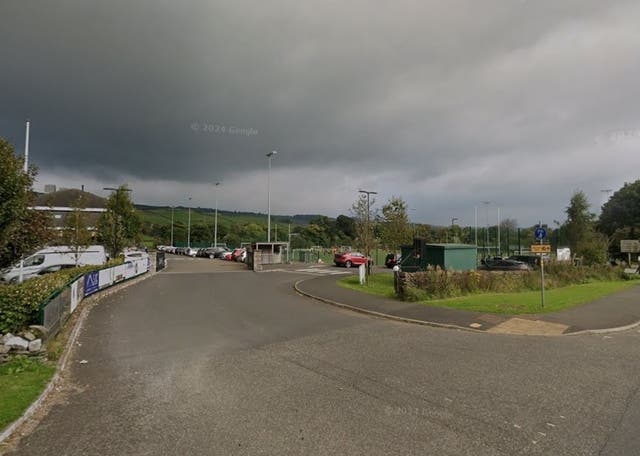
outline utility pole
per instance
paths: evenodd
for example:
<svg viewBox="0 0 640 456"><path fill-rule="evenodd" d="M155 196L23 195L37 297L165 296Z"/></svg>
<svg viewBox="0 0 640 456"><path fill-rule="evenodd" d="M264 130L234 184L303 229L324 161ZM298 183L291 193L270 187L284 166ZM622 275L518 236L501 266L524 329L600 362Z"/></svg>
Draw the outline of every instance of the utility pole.
<svg viewBox="0 0 640 456"><path fill-rule="evenodd" d="M367 272L370 276L370 269L371 241L370 234L371 236L370 217L370 195L378 193L375 191L369 191L360 189L358 193L366 194L367 204L367 212L366 235L366 252L365 254L367 258Z"/></svg>
<svg viewBox="0 0 640 456"><path fill-rule="evenodd" d="M486 217L485 236L485 258L488 257L489 241L489 223L488 208L491 201L482 201L485 206Z"/></svg>
<svg viewBox="0 0 640 456"><path fill-rule="evenodd" d="M187 247L190 248L190 238L191 218L191 203L192 197L188 197L189 202L188 213L188 238Z"/></svg>
<svg viewBox="0 0 640 456"><path fill-rule="evenodd" d="M171 245L173 248L174 242L174 206L171 206Z"/></svg>
<svg viewBox="0 0 640 456"><path fill-rule="evenodd" d="M452 217L451 220L451 226L452 242L455 242L455 238L454 233L455 235L454 228L454 223L459 219L456 217Z"/></svg>
<svg viewBox="0 0 640 456"><path fill-rule="evenodd" d="M216 181L215 186L215 211L214 232L214 247L217 247L217 240L218 220L218 187L219 187L221 183Z"/></svg>
<svg viewBox="0 0 640 456"><path fill-rule="evenodd" d="M266 154L268 158L268 219L267 242L270 243L271 241L271 163L273 156L277 154L277 151L274 150Z"/></svg>
<svg viewBox="0 0 640 456"><path fill-rule="evenodd" d="M26 175L28 172L28 167L29 145L29 139L30 121L28 120L26 121L25 144L24 161L23 170ZM21 283L23 282L24 256L24 254L21 254L18 282Z"/></svg>

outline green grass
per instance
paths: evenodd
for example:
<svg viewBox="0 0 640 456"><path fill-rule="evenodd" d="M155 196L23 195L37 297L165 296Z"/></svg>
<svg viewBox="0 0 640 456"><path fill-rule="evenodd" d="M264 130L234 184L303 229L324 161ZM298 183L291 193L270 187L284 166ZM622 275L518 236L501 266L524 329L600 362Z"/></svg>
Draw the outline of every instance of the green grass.
<svg viewBox="0 0 640 456"><path fill-rule="evenodd" d="M43 391L55 371L55 368L37 359L22 357L16 357L6 363L0 365L0 431L19 417Z"/></svg>
<svg viewBox="0 0 640 456"><path fill-rule="evenodd" d="M351 275L338 281L338 284L342 287L379 296L390 298L395 298L393 274L374 274L369 277L368 285L359 285L359 277L356 275Z"/></svg>
<svg viewBox="0 0 640 456"><path fill-rule="evenodd" d="M475 294L466 296L444 299L424 299L417 302L426 305L489 313L504 314L526 314L556 312L590 302L597 299L631 287L639 283L635 281L615 281L605 282L599 281L586 284L574 285L545 291L545 307L541 309L541 291L531 291L515 293L500 293ZM369 286L359 286L358 276L351 276L339 281L340 286L367 293L390 298L394 298L393 285L393 276L389 274L377 274L370 277Z"/></svg>

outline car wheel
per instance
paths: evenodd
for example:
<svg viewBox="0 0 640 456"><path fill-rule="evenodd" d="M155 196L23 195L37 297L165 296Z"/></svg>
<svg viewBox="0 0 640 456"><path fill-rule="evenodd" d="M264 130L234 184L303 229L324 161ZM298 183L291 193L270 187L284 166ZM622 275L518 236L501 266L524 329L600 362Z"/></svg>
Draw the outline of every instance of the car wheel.
<svg viewBox="0 0 640 456"><path fill-rule="evenodd" d="M348 268L350 268L352 264L351 261L347 260L345 263L345 267Z"/></svg>
<svg viewBox="0 0 640 456"><path fill-rule="evenodd" d="M209 257L209 259L214 259L214 255L212 254L210 254Z"/></svg>

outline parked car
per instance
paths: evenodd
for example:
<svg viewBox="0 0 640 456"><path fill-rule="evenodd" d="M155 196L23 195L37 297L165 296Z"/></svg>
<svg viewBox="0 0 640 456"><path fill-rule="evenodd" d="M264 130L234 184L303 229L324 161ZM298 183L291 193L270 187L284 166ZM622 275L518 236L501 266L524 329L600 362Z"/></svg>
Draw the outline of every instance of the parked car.
<svg viewBox="0 0 640 456"><path fill-rule="evenodd" d="M241 258L244 252L244 256L246 259L246 249L242 248L236 248L232 253L232 260L237 261L244 261L238 259Z"/></svg>
<svg viewBox="0 0 640 456"><path fill-rule="evenodd" d="M227 251L223 253L223 254L220 258L225 260L227 261L231 261L232 259L233 252L231 251Z"/></svg>
<svg viewBox="0 0 640 456"><path fill-rule="evenodd" d="M508 258L508 259L525 263L532 267L539 266L540 262L540 257L535 255L513 255Z"/></svg>
<svg viewBox="0 0 640 456"><path fill-rule="evenodd" d="M222 258L227 253L231 253L231 251L225 247L214 247L213 249L215 258Z"/></svg>
<svg viewBox="0 0 640 456"><path fill-rule="evenodd" d="M385 266L390 269L399 264L400 264L401 260L401 256L397 256L394 253L390 253L386 256L385 261Z"/></svg>
<svg viewBox="0 0 640 456"><path fill-rule="evenodd" d="M107 256L103 245L93 245L79 251L77 260L74 249L69 246L59 246L46 248L38 251L34 254L24 259L23 266L23 280L34 277L41 271L51 266L58 265L76 265L80 266L89 265L101 265L107 263ZM5 282L14 283L19 280L20 270L20 264L17 263L11 267L0 271L0 280Z"/></svg>
<svg viewBox="0 0 640 456"><path fill-rule="evenodd" d="M196 258L197 253L197 249L189 247L187 247L184 252L184 256L185 255Z"/></svg>
<svg viewBox="0 0 640 456"><path fill-rule="evenodd" d="M482 260L482 264L480 265L479 269L485 270L502 271L528 271L532 269L528 264L523 262L509 259L493 258L495 259L487 258L489 259Z"/></svg>
<svg viewBox="0 0 640 456"><path fill-rule="evenodd" d="M358 266L362 264L366 264L371 261L366 256L358 252L347 252L345 253L336 253L334 256L334 263L338 266L343 266L349 268L353 265Z"/></svg>

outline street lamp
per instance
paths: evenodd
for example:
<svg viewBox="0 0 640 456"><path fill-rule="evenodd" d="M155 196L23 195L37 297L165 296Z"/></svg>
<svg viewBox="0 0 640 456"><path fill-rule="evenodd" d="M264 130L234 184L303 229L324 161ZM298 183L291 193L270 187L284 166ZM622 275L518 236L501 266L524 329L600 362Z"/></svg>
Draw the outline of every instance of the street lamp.
<svg viewBox="0 0 640 456"><path fill-rule="evenodd" d="M452 242L455 242L454 229L454 223L459 219L456 217L451 217L451 226Z"/></svg>
<svg viewBox="0 0 640 456"><path fill-rule="evenodd" d="M218 219L218 187L222 184L219 182L217 182L213 185L215 185L215 206L214 237L214 247L217 247L217 241Z"/></svg>
<svg viewBox="0 0 640 456"><path fill-rule="evenodd" d="M366 194L367 204L367 210L366 241L367 268L368 273L370 274L370 237L370 195L378 193L374 191L369 191L361 189L357 191L362 194Z"/></svg>
<svg viewBox="0 0 640 456"><path fill-rule="evenodd" d="M484 252L486 258L488 256L489 240L489 225L488 208L490 203L491 205L491 201L484 201L482 202L485 206L486 217L485 236L485 247Z"/></svg>
<svg viewBox="0 0 640 456"><path fill-rule="evenodd" d="M174 207L172 204L171 209L171 242L170 244L173 248L174 242Z"/></svg>
<svg viewBox="0 0 640 456"><path fill-rule="evenodd" d="M25 147L23 169L23 171L26 175L28 172L29 147L29 141L30 133L29 135L30 126L30 122L28 119L26 122L25 143ZM21 283L23 282L24 259L24 255L22 252L20 260L19 273L18 282Z"/></svg>
<svg viewBox="0 0 640 456"><path fill-rule="evenodd" d="M271 161L273 157L278 152L274 150L266 154L268 158L268 225L267 242L270 243L271 241L270 235L271 231L271 221L270 223L271 210Z"/></svg>
<svg viewBox="0 0 640 456"><path fill-rule="evenodd" d="M191 203L190 203L192 199L191 197L188 197L189 204L188 207L188 238L187 247L190 248L190 234L191 216Z"/></svg>

